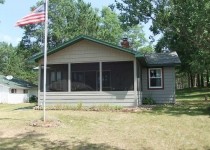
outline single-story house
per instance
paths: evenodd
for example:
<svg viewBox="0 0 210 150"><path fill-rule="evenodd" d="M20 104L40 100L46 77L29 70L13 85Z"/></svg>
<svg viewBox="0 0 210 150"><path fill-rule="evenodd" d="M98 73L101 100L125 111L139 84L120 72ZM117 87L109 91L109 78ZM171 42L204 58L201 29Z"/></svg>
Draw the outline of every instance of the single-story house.
<svg viewBox="0 0 210 150"><path fill-rule="evenodd" d="M60 104L76 104L81 103L87 106L108 104L110 105L133 106L138 106L142 104L142 99L148 97L152 98L157 103L175 103L175 66L180 64L180 60L176 52L144 55L138 52L125 47L119 46L90 37L81 35L58 47L50 50L47 53L48 57L47 60L47 80L46 105L53 104L53 105ZM39 74L38 97L39 105L42 105L43 99L43 53L39 53L31 58L39 64Z"/></svg>
<svg viewBox="0 0 210 150"><path fill-rule="evenodd" d="M37 96L38 96L38 94L37 85L32 84L23 80L15 78L13 78L9 80L4 76L2 75L0 75L0 103L4 103L13 104L29 102L29 99L32 95Z"/></svg>

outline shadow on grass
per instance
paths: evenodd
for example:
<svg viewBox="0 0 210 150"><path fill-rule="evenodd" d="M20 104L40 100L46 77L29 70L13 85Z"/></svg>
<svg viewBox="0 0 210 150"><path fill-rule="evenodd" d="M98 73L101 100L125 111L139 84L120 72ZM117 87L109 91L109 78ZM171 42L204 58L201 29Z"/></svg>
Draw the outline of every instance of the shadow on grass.
<svg viewBox="0 0 210 150"><path fill-rule="evenodd" d="M11 120L24 121L22 120L27 121L31 121L28 119L29 120L24 119L20 118L22 119L10 118L0 118L0 122L2 120Z"/></svg>
<svg viewBox="0 0 210 150"><path fill-rule="evenodd" d="M182 100L193 100L191 99L198 100L205 100L205 96L210 97L210 95L209 94L201 93L200 94L190 95L191 94L186 95L188 94L179 95L176 97L177 99Z"/></svg>
<svg viewBox="0 0 210 150"><path fill-rule="evenodd" d="M15 110L28 110L31 109L29 110L34 109L32 108L36 105L34 104L35 105L21 107L14 109Z"/></svg>
<svg viewBox="0 0 210 150"><path fill-rule="evenodd" d="M153 108L149 113L162 114L168 114L176 116L185 115L195 116L198 115L210 115L210 101L180 101L176 103L178 104L170 105L160 105Z"/></svg>
<svg viewBox="0 0 210 150"><path fill-rule="evenodd" d="M181 100L185 99L186 100L190 100L194 99L195 101L195 99L200 100L204 100L206 96L209 97L210 97L210 88L186 88L188 89L184 89L176 90L176 96L177 94L176 98Z"/></svg>
<svg viewBox="0 0 210 150"><path fill-rule="evenodd" d="M12 150L16 149L21 150L35 149L50 150L54 150L52 149L59 150L90 150L88 149L95 150L108 150L106 149L113 150L122 150L122 149L108 145L103 143L101 144L97 144L89 143L85 141L79 141L74 138L71 138L67 141L51 141L43 137L46 135L33 132L28 132L26 133L17 135L16 137L8 138L0 138L0 149L3 150Z"/></svg>

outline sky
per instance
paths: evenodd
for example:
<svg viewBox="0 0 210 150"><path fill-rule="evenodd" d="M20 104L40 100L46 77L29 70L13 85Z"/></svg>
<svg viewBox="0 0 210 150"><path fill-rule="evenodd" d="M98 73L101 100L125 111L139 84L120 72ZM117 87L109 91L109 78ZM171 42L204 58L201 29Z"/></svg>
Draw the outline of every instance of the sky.
<svg viewBox="0 0 210 150"><path fill-rule="evenodd" d="M18 27L15 27L15 23L20 19L26 15L30 13L30 7L36 4L39 0L5 0L5 2L2 6L0 3L0 42L5 42L10 43L14 46L16 46L21 39L23 35L24 30ZM110 4L114 3L114 0L102 0L104 1L98 0L85 0L83 1L91 3L94 8L97 8L101 10L101 9L103 6L107 6ZM150 33L148 29L148 25L147 24L144 28L144 30L146 34L146 38L148 38L151 33Z"/></svg>

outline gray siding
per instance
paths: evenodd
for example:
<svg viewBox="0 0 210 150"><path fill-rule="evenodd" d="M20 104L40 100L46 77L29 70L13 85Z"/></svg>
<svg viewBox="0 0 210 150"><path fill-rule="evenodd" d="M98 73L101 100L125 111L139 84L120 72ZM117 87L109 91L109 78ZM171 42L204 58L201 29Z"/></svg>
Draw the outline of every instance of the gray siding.
<svg viewBox="0 0 210 150"><path fill-rule="evenodd" d="M95 62L99 62L120 61L132 61L136 63L135 58L132 54L130 54L105 46L92 42L84 40L68 47L49 56L48 57L48 64L69 64L69 68L71 63ZM130 106L137 106L137 83L135 83L134 91L104 92L105 91L91 92L71 92L69 89L69 92L47 92L46 99L46 105L53 104L53 105L60 104L70 104L74 105L75 104L82 103L87 106L107 104L113 105ZM41 105L43 100L43 92L41 92L39 87L38 99L39 97L39 105ZM71 75L69 72L69 87L71 87L70 84ZM134 81L138 80L137 79L135 74L134 76ZM40 60L39 64L42 64L43 60ZM136 72L135 69L136 64L134 66L134 72Z"/></svg>
<svg viewBox="0 0 210 150"><path fill-rule="evenodd" d="M69 92L61 93L47 93L47 97L46 104L48 105L65 104L76 105L79 103L81 103L86 106L91 106L108 104L111 105L132 106L136 106L136 102L133 90L128 92L73 92L67 93ZM43 93L41 93L40 96L40 104L42 103L43 97Z"/></svg>
<svg viewBox="0 0 210 150"><path fill-rule="evenodd" d="M148 89L148 79L147 81L148 76L148 72L147 68L143 68L142 73L142 88L143 98L146 97L152 97L156 102L157 103L175 103L175 68L173 67L163 67L163 80L164 88L162 89Z"/></svg>

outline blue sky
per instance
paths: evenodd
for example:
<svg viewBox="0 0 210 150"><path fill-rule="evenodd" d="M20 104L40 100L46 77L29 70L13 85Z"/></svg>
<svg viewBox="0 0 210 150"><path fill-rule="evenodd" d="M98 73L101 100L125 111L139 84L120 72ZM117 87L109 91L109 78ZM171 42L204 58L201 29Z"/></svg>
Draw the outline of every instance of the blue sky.
<svg viewBox="0 0 210 150"><path fill-rule="evenodd" d="M4 41L8 43L12 43L14 47L15 46L16 46L18 42L19 42L23 35L23 31L21 28L15 27L15 25L16 21L17 21L26 15L30 12L30 7L36 4L37 1L40 1L38 0L5 0L5 3L2 5L0 5L0 42ZM84 0L85 2L89 2L91 3L93 7L101 9L103 6L107 6L110 4L114 3L114 0L102 0L104 1L96 0ZM148 37L150 33L149 32L147 27L144 28L144 29L146 33L146 37Z"/></svg>

